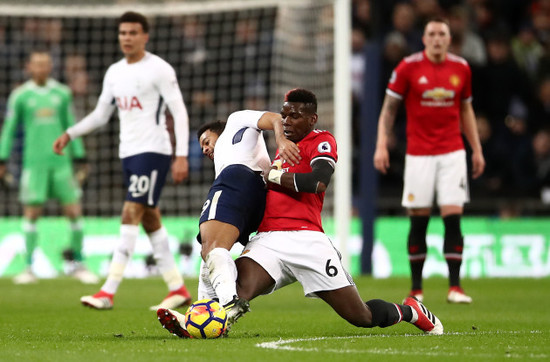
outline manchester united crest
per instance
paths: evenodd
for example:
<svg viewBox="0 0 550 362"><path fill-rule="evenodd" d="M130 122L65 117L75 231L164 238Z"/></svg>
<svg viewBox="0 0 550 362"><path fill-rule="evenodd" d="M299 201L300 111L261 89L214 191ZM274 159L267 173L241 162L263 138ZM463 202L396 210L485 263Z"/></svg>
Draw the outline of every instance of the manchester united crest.
<svg viewBox="0 0 550 362"><path fill-rule="evenodd" d="M450 82L452 86L457 87L460 83L460 78L458 77L459 76L454 74L450 76L449 81Z"/></svg>

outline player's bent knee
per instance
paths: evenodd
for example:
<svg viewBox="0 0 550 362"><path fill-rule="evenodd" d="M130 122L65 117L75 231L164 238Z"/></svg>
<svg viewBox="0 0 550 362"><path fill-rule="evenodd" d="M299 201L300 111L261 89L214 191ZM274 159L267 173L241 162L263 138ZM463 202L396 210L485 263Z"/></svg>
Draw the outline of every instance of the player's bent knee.
<svg viewBox="0 0 550 362"><path fill-rule="evenodd" d="M25 206L24 209L24 217L28 220L34 222L41 216L42 212L42 207L34 206Z"/></svg>
<svg viewBox="0 0 550 362"><path fill-rule="evenodd" d="M408 208L407 211L408 215L411 216L430 216L431 214L431 208Z"/></svg>
<svg viewBox="0 0 550 362"><path fill-rule="evenodd" d="M457 205L441 205L440 208L440 213L442 218L444 218L451 215L462 215L463 213L463 206Z"/></svg>
<svg viewBox="0 0 550 362"><path fill-rule="evenodd" d="M232 246L236 243L232 241L221 241L214 239L205 238L201 236L201 257L205 260L206 260L206 256L213 250L217 248L222 248L227 250L231 250Z"/></svg>
<svg viewBox="0 0 550 362"><path fill-rule="evenodd" d="M64 212L65 216L72 220L74 220L80 218L82 214L80 204L69 204L64 206Z"/></svg>
<svg viewBox="0 0 550 362"><path fill-rule="evenodd" d="M137 203L127 201L124 204L122 212L122 224L127 224L138 225L142 221L145 210L145 206Z"/></svg>

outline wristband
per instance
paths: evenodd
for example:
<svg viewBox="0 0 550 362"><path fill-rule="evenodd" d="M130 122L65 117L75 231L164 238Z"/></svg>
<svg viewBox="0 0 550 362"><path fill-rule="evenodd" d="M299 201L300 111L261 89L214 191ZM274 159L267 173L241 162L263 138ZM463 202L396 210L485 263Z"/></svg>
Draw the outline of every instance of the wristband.
<svg viewBox="0 0 550 362"><path fill-rule="evenodd" d="M281 185L281 179L283 172L285 171L272 169L269 173L268 176L268 181L276 184Z"/></svg>

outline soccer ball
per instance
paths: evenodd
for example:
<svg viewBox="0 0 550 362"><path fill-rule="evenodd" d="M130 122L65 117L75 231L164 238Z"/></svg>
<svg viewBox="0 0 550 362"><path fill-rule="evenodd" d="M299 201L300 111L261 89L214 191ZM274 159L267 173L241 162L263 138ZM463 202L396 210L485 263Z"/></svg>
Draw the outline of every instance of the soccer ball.
<svg viewBox="0 0 550 362"><path fill-rule="evenodd" d="M227 319L226 311L219 303L211 299L202 299L192 304L185 314L185 326L192 339L193 338L205 339L210 338L218 338L225 332Z"/></svg>

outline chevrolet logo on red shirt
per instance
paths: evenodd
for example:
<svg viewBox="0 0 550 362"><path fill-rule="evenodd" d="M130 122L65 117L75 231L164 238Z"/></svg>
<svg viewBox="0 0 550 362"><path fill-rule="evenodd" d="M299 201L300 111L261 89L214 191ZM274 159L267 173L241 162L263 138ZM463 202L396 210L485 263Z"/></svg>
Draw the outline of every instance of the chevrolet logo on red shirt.
<svg viewBox="0 0 550 362"><path fill-rule="evenodd" d="M429 90L423 92L422 96L425 100L427 98L435 100L451 99L455 97L455 92L452 90L448 90L444 88L440 87L439 87Z"/></svg>

